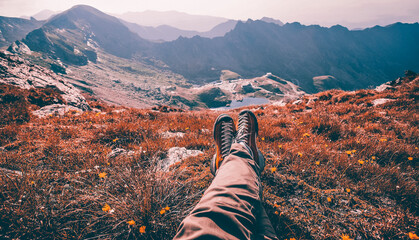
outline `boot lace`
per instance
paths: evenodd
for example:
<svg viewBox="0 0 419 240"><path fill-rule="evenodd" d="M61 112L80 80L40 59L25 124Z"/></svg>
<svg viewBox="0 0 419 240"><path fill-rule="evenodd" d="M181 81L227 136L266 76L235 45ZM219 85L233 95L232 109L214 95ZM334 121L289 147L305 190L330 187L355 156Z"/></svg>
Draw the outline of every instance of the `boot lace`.
<svg viewBox="0 0 419 240"><path fill-rule="evenodd" d="M230 122L222 122L221 125L222 132L221 137L221 151L223 158L227 157L230 153L231 146L234 138L234 123L229 121Z"/></svg>
<svg viewBox="0 0 419 240"><path fill-rule="evenodd" d="M236 140L238 142L243 142L248 143L249 141L250 132L249 131L249 119L246 113L242 115L239 115L238 128L238 132Z"/></svg>

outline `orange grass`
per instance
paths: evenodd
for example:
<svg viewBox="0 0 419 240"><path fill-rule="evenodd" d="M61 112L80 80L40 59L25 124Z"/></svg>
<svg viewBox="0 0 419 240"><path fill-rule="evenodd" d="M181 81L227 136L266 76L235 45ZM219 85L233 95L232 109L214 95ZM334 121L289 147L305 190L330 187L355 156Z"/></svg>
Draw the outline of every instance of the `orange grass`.
<svg viewBox="0 0 419 240"><path fill-rule="evenodd" d="M107 106L97 102L90 103L103 112L68 113L63 116L53 116L42 119L32 116L29 111L41 106L36 102L30 102L27 91L3 87L0 93L18 100L0 103L1 113L0 168L21 171L22 175L0 171L0 239L87 239L91 238L110 239L169 239L173 237L180 222L194 207L213 178L209 170L209 162L214 152L212 125L220 111L208 111L164 112ZM258 117L260 129L259 146L268 161L262 176L264 205L280 239L338 239L346 235L353 239L408 239L408 234L418 232L418 135L418 77L405 83L396 90L389 90L379 93L373 90L361 90L352 93L334 90L305 97L301 105L265 106L252 109ZM158 164L170 148L175 146L201 150L205 153L173 165L168 172L160 171ZM111 158L107 155L115 148L122 148L133 153ZM183 138L162 138L161 133L166 131L186 133ZM379 98L391 98L396 100L377 106L372 106L372 101ZM236 119L240 109L227 111ZM316 96L318 101L308 101Z"/></svg>

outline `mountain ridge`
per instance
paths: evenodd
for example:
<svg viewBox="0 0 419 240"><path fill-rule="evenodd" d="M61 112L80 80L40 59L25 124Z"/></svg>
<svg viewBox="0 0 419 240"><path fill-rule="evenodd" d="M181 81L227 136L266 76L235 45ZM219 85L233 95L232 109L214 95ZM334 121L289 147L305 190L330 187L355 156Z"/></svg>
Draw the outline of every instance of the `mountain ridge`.
<svg viewBox="0 0 419 240"><path fill-rule="evenodd" d="M181 37L191 38L197 36L208 38L223 37L227 33L235 28L236 24L240 21L236 20L228 20L219 24L215 26L209 30L204 32L180 29L169 25L169 24L160 25L155 27L147 26L143 26L133 23L122 20L120 21L125 25L132 31L137 34L141 37L148 40L158 42L173 41ZM269 23L279 24L280 26L284 25L282 21L270 18L265 17L259 20Z"/></svg>
<svg viewBox="0 0 419 240"><path fill-rule="evenodd" d="M215 80L219 75L218 71L225 69L230 70L248 78L259 76L267 72L289 79L307 91L312 92L317 91L313 83L313 78L319 76L330 75L335 77L343 89L361 88L382 83L382 79L388 79L397 78L405 69L419 70L418 61L419 49L414 40L419 39L419 24L404 24L398 23L384 27L376 27L360 31L350 31L346 28L338 25L328 28L313 25L307 26L296 23L288 23L282 26L266 22L250 20L246 22L239 22L236 27L222 38L206 39L199 37L194 37L189 39L181 38L171 42L162 43L155 50L154 54L165 62L176 72L198 83Z"/></svg>
<svg viewBox="0 0 419 240"><path fill-rule="evenodd" d="M41 27L44 21L39 21L33 18L29 19L18 18L10 17L6 17L0 16L0 48L6 47L15 41L23 38L30 32L37 28Z"/></svg>
<svg viewBox="0 0 419 240"><path fill-rule="evenodd" d="M141 26L135 23L132 23L121 20L121 22L129 28L133 32L137 34L142 38L155 42L173 41L181 37L192 38L190 37L199 36L208 38L221 37L225 35L225 34L233 29L238 22L234 20L229 20L225 22L219 24L214 27L210 30L205 32L194 31L188 30L184 30L168 25L160 25L156 27L145 26Z"/></svg>

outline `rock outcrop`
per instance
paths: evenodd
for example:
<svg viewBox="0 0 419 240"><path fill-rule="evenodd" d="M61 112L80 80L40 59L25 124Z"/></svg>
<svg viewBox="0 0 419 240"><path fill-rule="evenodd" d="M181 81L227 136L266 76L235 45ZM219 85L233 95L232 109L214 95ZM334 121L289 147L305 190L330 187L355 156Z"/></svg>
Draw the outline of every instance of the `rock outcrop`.
<svg viewBox="0 0 419 240"><path fill-rule="evenodd" d="M419 74L416 73L410 70L406 70L405 72L405 76L392 81L387 82L376 87L375 90L379 92L383 92L385 90L394 90L401 85L402 85L402 83L410 82L418 78Z"/></svg>
<svg viewBox="0 0 419 240"><path fill-rule="evenodd" d="M53 105L48 105L41 108L32 112L35 115L41 118L49 116L57 115L62 116L66 113L72 111L73 111L77 114L74 115L79 115L82 111L81 109L76 107L67 105L59 104L51 104Z"/></svg>
<svg viewBox="0 0 419 240"><path fill-rule="evenodd" d="M203 154L203 152L199 150L189 150L184 147L173 147L168 150L167 154L167 158L163 159L161 163L161 169L164 171L168 171L170 166L185 159L189 157L197 156L198 155Z"/></svg>

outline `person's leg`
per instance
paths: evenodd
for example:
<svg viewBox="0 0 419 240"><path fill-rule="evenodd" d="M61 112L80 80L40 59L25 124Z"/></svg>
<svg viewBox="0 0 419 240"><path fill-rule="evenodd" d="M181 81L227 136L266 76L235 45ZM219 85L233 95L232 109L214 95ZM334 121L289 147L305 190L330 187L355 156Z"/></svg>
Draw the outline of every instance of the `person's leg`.
<svg viewBox="0 0 419 240"><path fill-rule="evenodd" d="M261 186L259 175L264 166L264 158L256 146L256 140L258 129L256 117L249 111L244 110L239 115L239 120L237 137L231 137L236 133L233 121L230 116L223 114L218 117L214 126L214 134L217 150L211 165L211 170L215 177L213 181L189 216L183 220L174 239L277 239L274 231L261 202ZM234 138L239 142L232 144Z"/></svg>
<svg viewBox="0 0 419 240"><path fill-rule="evenodd" d="M261 210L260 199L260 183L259 178L254 169L256 168L255 164L247 150L243 145L236 143L232 145L231 154L223 161L221 166L218 170L216 176L200 201L188 217L185 218L181 224L175 239L254 239L256 231L256 217Z"/></svg>

